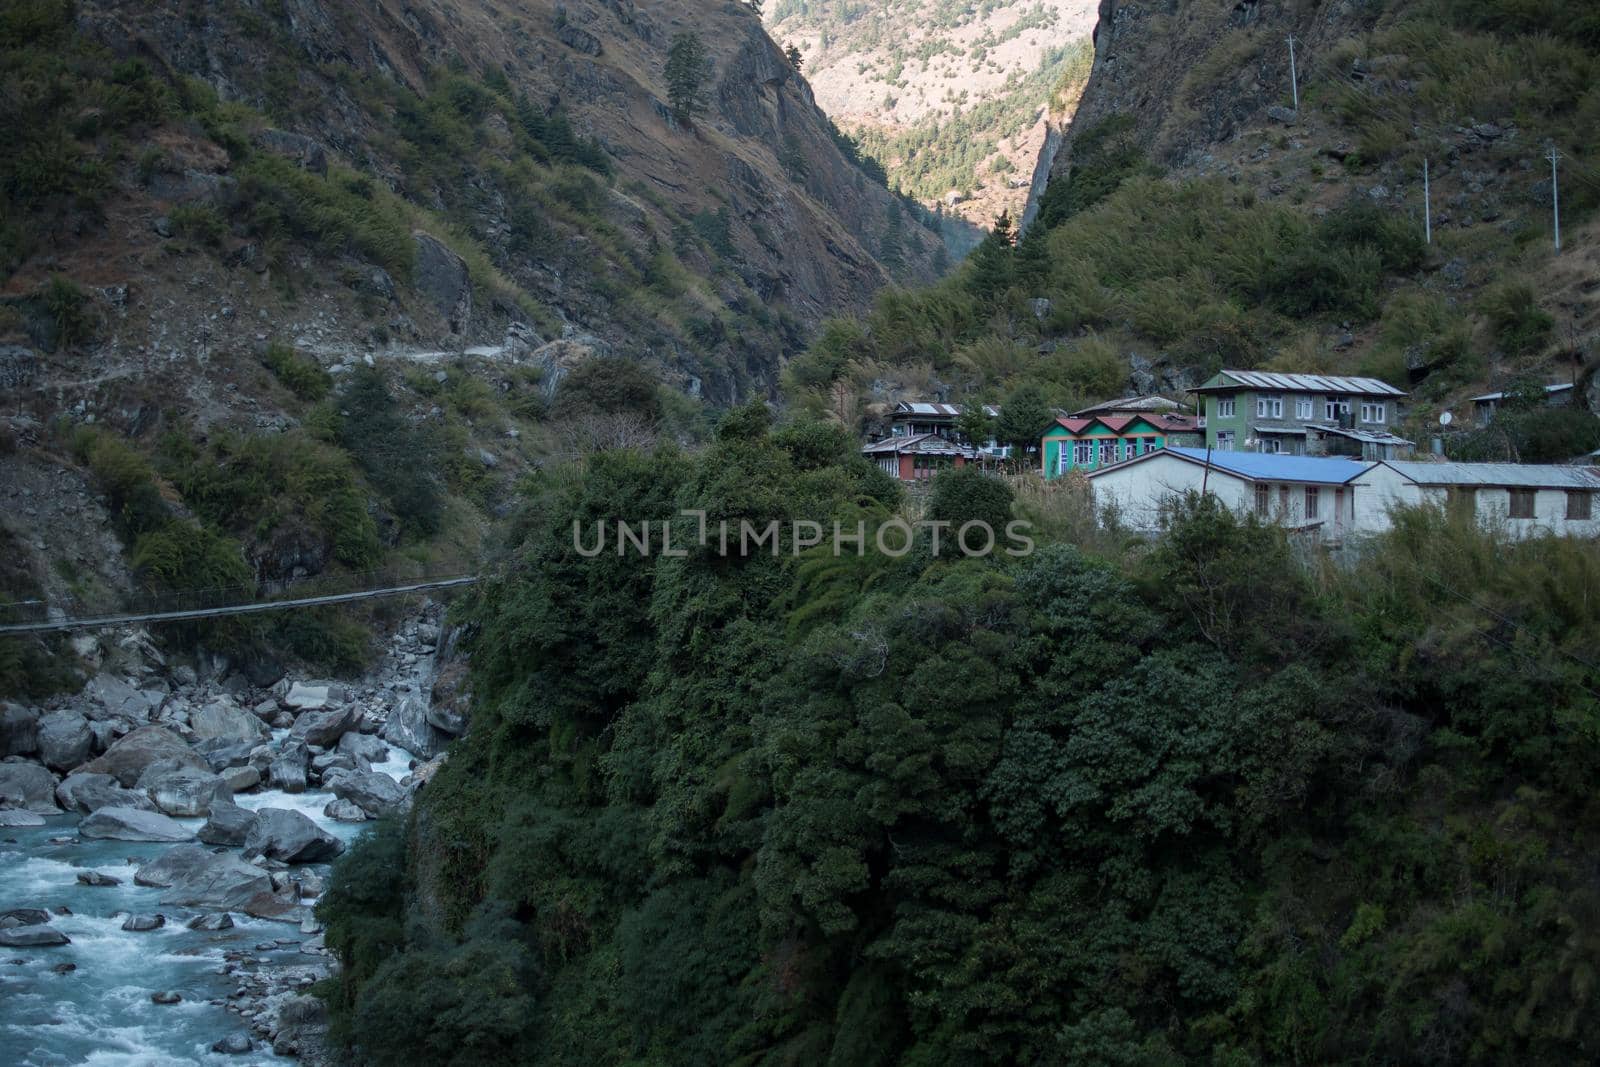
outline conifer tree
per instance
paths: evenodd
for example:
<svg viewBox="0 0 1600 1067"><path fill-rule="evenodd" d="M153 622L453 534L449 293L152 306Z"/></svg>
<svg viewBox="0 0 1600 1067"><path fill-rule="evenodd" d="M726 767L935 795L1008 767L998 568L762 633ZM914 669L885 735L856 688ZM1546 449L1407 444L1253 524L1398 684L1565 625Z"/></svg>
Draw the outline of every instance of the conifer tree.
<svg viewBox="0 0 1600 1067"><path fill-rule="evenodd" d="M668 92L669 104L674 114L680 121L690 122L695 114L705 110L705 101L703 87L708 56L705 46L697 34L683 31L672 38L665 70Z"/></svg>
<svg viewBox="0 0 1600 1067"><path fill-rule="evenodd" d="M990 300L1009 287L1013 279L1014 269L1014 234L1008 212L1002 211L992 230L971 254L971 273L968 280L969 289L980 299Z"/></svg>

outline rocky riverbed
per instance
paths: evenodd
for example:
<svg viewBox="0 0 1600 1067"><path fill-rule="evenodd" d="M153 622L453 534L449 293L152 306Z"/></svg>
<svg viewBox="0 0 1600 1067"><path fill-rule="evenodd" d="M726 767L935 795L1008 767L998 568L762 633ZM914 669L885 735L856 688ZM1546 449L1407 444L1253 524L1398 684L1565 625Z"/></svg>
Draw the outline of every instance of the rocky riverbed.
<svg viewBox="0 0 1600 1067"><path fill-rule="evenodd" d="M398 627L376 669L351 684L285 676L250 680L221 658L201 655L197 665L169 663L141 632L116 634L87 650L103 667L81 694L39 708L0 702L0 1060L17 1065L251 1063L287 1056L323 1062L323 1003L305 991L336 967L312 910L334 860L373 818L402 813L442 760L444 747L466 724L450 700L433 702L442 645L438 609L430 605Z"/></svg>

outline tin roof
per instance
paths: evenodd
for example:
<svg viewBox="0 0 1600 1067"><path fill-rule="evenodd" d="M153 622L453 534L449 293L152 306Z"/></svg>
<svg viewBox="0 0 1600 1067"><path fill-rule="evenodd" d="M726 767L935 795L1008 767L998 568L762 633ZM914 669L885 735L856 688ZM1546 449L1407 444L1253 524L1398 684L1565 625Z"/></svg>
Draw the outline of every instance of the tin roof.
<svg viewBox="0 0 1600 1067"><path fill-rule="evenodd" d="M1406 396L1405 392L1383 381L1373 378L1303 374L1291 374L1223 369L1218 377L1230 380L1199 386L1194 392L1232 391L1243 388L1271 391L1303 392L1351 395Z"/></svg>
<svg viewBox="0 0 1600 1067"><path fill-rule="evenodd" d="M860 452L864 455L888 455L911 454L964 456L973 459L977 454L976 449L956 444L936 434L927 433L900 437L889 437L863 446Z"/></svg>
<svg viewBox="0 0 1600 1067"><path fill-rule="evenodd" d="M1167 455L1204 466L1208 463L1211 468L1251 481L1335 485L1347 484L1373 467L1374 463L1348 459L1295 456L1280 454L1230 451L1185 447L1168 447L1088 473L1088 478L1092 479L1111 471Z"/></svg>
<svg viewBox="0 0 1600 1067"><path fill-rule="evenodd" d="M1501 391L1477 396L1470 398L1475 403L1484 403L1497 402L1503 400L1507 394ZM1573 390L1573 383L1556 383L1543 386L1544 391L1548 394L1553 394Z"/></svg>
<svg viewBox="0 0 1600 1067"><path fill-rule="evenodd" d="M1454 486L1496 488L1535 488L1600 490L1600 469L1583 466L1532 465L1504 463L1476 463L1409 461L1384 461L1385 465L1416 484L1431 486Z"/></svg>
<svg viewBox="0 0 1600 1067"><path fill-rule="evenodd" d="M1313 427L1323 433L1347 438L1358 442L1391 445L1414 445L1413 441L1401 437L1387 431L1379 431L1356 428L1348 428L1330 425Z"/></svg>
<svg viewBox="0 0 1600 1067"><path fill-rule="evenodd" d="M893 414L899 416L904 415L939 418L958 418L964 410L964 405L936 402L902 401L897 404ZM992 405L984 405L984 412L991 417L998 417L999 409Z"/></svg>
<svg viewBox="0 0 1600 1067"><path fill-rule="evenodd" d="M1145 395L1143 396L1129 396L1090 406L1072 413L1072 417L1082 418L1098 415L1121 413L1158 413L1179 411L1183 406L1175 401L1161 395Z"/></svg>

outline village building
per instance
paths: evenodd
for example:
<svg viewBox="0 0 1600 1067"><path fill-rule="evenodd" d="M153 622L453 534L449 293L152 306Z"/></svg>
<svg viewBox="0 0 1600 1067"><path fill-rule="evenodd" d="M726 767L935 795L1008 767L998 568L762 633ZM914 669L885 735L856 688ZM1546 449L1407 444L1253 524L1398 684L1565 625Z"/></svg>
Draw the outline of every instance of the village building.
<svg viewBox="0 0 1600 1067"><path fill-rule="evenodd" d="M901 481L914 482L930 479L943 470L957 468L994 458L981 451L934 433L922 433L917 435L891 436L863 446L861 454L891 476Z"/></svg>
<svg viewBox="0 0 1600 1067"><path fill-rule="evenodd" d="M1059 417L1041 439L1042 473L1048 481L1073 471L1088 472L1174 445L1199 445L1202 432L1194 419L1182 414L1153 412L1148 414L1075 416Z"/></svg>
<svg viewBox="0 0 1600 1067"><path fill-rule="evenodd" d="M891 436L909 437L924 434L932 434L969 444L974 443L965 441L956 426L965 409L965 405L920 401L901 401L889 414ZM999 409L991 405L984 405L984 411L991 419L999 417Z"/></svg>
<svg viewBox="0 0 1600 1067"><path fill-rule="evenodd" d="M1415 444L1392 431L1400 420L1400 403L1407 393L1375 378L1223 370L1195 391L1202 399L1206 445L1216 450L1312 456L1349 456L1372 460L1405 458L1413 452Z"/></svg>
<svg viewBox="0 0 1600 1067"><path fill-rule="evenodd" d="M1209 493L1238 514L1251 514L1335 544L1389 529L1397 508L1438 506L1519 539L1543 535L1600 536L1600 467L1578 466L1363 460L1167 447L1088 473L1097 506L1131 529L1158 532L1174 505L1189 493Z"/></svg>
<svg viewBox="0 0 1600 1067"><path fill-rule="evenodd" d="M1335 542L1357 531L1357 487L1372 464L1354 459L1220 451L1189 447L1174 447L1142 453L1130 460L1088 474L1098 509L1113 512L1126 527L1145 532L1159 532L1174 505L1189 493L1210 494L1237 513L1253 513L1294 530L1314 530L1322 539Z"/></svg>
<svg viewBox="0 0 1600 1067"><path fill-rule="evenodd" d="M1487 427L1491 425L1497 412L1506 402L1508 398L1515 400L1517 396L1516 391L1497 391L1473 397L1475 420L1478 427ZM1571 406L1575 392L1574 384L1570 383L1554 383L1542 387L1544 405L1550 407L1564 407Z"/></svg>
<svg viewBox="0 0 1600 1067"><path fill-rule="evenodd" d="M1600 470L1587 466L1530 465L1499 463L1412 462L1392 461L1375 464L1363 477L1362 526L1373 533L1390 526L1390 513L1395 507L1433 505L1472 517L1479 524L1499 528L1519 539L1544 534L1591 536L1600 534L1600 510L1594 497L1600 492Z"/></svg>

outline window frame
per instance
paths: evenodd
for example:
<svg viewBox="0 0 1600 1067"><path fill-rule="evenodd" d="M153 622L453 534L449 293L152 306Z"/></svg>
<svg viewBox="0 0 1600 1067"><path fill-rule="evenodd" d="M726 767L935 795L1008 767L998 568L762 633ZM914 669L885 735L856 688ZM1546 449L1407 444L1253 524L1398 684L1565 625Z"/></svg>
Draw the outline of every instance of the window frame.
<svg viewBox="0 0 1600 1067"><path fill-rule="evenodd" d="M1228 396L1230 397L1219 397L1216 401L1216 417L1220 419L1223 418L1232 418L1236 417L1236 397Z"/></svg>
<svg viewBox="0 0 1600 1067"><path fill-rule="evenodd" d="M1256 483L1254 487L1255 507L1255 515L1262 517L1270 517L1271 511L1271 486L1267 483Z"/></svg>
<svg viewBox="0 0 1600 1067"><path fill-rule="evenodd" d="M1537 513L1537 489L1511 488L1508 490L1508 518L1520 520L1531 520L1535 518Z"/></svg>
<svg viewBox="0 0 1600 1067"><path fill-rule="evenodd" d="M1308 522L1320 519L1320 486L1308 485L1304 487L1304 520Z"/></svg>
<svg viewBox="0 0 1600 1067"><path fill-rule="evenodd" d="M1386 410L1387 406L1385 402L1363 402L1361 406L1361 421L1368 424L1381 425L1386 424Z"/></svg>
<svg viewBox="0 0 1600 1067"><path fill-rule="evenodd" d="M1234 447L1235 435L1234 431L1229 430L1227 431L1217 431L1216 438L1215 449L1221 451L1234 451Z"/></svg>
<svg viewBox="0 0 1600 1067"><path fill-rule="evenodd" d="M1296 418L1306 420L1314 418L1315 402L1313 396L1302 396L1296 398Z"/></svg>
<svg viewBox="0 0 1600 1067"><path fill-rule="evenodd" d="M1580 489L1566 490L1566 505L1565 518L1569 521L1588 521L1593 519L1593 491Z"/></svg>

